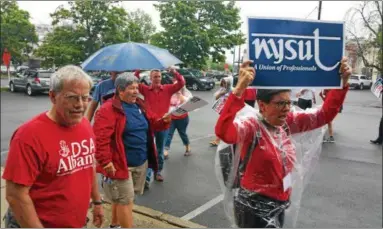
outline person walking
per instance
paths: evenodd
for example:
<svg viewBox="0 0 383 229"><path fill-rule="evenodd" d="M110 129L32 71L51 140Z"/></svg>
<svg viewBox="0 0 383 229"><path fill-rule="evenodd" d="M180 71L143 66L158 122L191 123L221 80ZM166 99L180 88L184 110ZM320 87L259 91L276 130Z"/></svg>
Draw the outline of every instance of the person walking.
<svg viewBox="0 0 383 229"><path fill-rule="evenodd" d="M110 79L105 80L100 82L96 87L92 95L92 101L91 101L87 110L86 116L90 122L92 120L97 109L99 105L101 106L103 102L102 98L106 95L114 93L115 87L114 83L116 78L119 73L114 71L110 73L111 75Z"/></svg>
<svg viewBox="0 0 383 229"><path fill-rule="evenodd" d="M171 124L165 144L165 149L164 156L166 160L167 158L168 160L171 143L174 135L175 130L177 130L185 147L185 151L184 156L189 156L191 155L191 151L189 138L187 132L187 128L189 124L189 117L188 113L186 113L180 116L176 116L172 115L171 117L172 121ZM185 86L183 88L172 96L170 104L171 108L170 109L174 108L186 102L187 100L188 99L192 97L190 92L187 90ZM172 83L177 83L174 79Z"/></svg>
<svg viewBox="0 0 383 229"><path fill-rule="evenodd" d="M339 111L349 89L348 80L352 72L347 63L347 58L342 58L340 70L344 88L330 90L323 105L318 111L311 113L299 112L295 113L290 111L291 103L290 90L285 89L279 90L257 89L257 101L260 112L259 116L243 118L240 122L235 120L238 112L245 106L244 93L249 84L255 79L255 69L250 67L251 61L243 63L240 70L240 78L236 87L227 100L215 127L216 135L229 144L245 144L240 153L241 161L247 161L240 171L239 189L235 193L233 200L235 222L239 228L268 228L283 227L285 210L289 207L292 188L291 174L296 160L295 148L288 135L309 131L318 128L332 121ZM254 148L250 148L250 143L257 143ZM253 150L248 153L248 147ZM333 77L339 77L338 73Z"/></svg>
<svg viewBox="0 0 383 229"><path fill-rule="evenodd" d="M305 110L312 107L313 104L316 104L316 100L315 91L314 89L302 89L297 93L298 101L298 107L299 107L304 110Z"/></svg>
<svg viewBox="0 0 383 229"><path fill-rule="evenodd" d="M124 73L119 75L115 81L116 91L112 98L107 99L96 114L94 125L94 130L96 137L96 159L98 163L97 172L101 173L103 177L102 185L106 198L111 201L115 212L111 212L114 219L110 228L118 227L129 228L133 227L133 206L135 194L142 195L144 191L146 172L147 168L151 168L156 172L158 169L157 152L154 142L154 131L161 131L170 127L170 116L161 117L151 111L138 96L139 82L133 74L128 73Z"/></svg>
<svg viewBox="0 0 383 229"><path fill-rule="evenodd" d="M218 102L223 103L225 103L225 101L232 89L233 81L233 77L231 76L227 77L225 77L221 79L220 84L220 88L214 93L214 97L215 101L220 100L222 100ZM220 140L217 135L214 140L210 142L210 145L214 147L218 146L220 142Z"/></svg>
<svg viewBox="0 0 383 229"><path fill-rule="evenodd" d="M96 177L94 156L96 151L95 137L90 123L84 116L90 97L89 93L92 87L92 80L80 67L68 65L61 68L51 76L49 96L52 105L49 111L40 114L20 126L12 135L8 156L5 166L3 178L6 182L5 197L10 206L5 215L5 227L10 228L20 227L25 228L82 228L86 223L90 197L93 204L93 225L100 228L104 220L104 215Z"/></svg>
<svg viewBox="0 0 383 229"><path fill-rule="evenodd" d="M324 138L323 142L326 143L334 143L335 141L333 131L333 123L332 121L327 124L328 128L328 138ZM324 102L326 99L327 95L329 91L330 90L326 90L328 89L321 91L319 95L322 99ZM341 113L343 109L343 103L339 109L339 113Z"/></svg>
<svg viewBox="0 0 383 229"><path fill-rule="evenodd" d="M184 87L185 83L184 77L180 74L173 68L169 68L169 72L174 75L173 76L178 83L172 84L161 85L162 74L160 70L152 70L150 73L151 85L139 84L139 91L145 99L144 101L145 105L151 109L157 116L161 117L165 115L169 110L170 106L170 102L172 95L179 91ZM158 155L158 161L159 167L158 171L154 174L154 178L156 181L163 182L164 179L161 172L162 172L164 164L164 147L166 138L168 134L168 129L160 131L155 131L155 138ZM146 188L149 188L151 179L153 173L152 169L148 168L146 180Z"/></svg>

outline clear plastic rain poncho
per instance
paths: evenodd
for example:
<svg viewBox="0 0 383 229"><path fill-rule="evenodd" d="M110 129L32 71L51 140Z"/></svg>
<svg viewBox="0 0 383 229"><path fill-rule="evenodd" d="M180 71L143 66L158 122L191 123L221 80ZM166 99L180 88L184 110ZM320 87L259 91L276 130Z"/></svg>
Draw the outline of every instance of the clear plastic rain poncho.
<svg viewBox="0 0 383 229"><path fill-rule="evenodd" d="M179 90L179 91L172 95L170 103L170 107L169 112L173 111L174 110L179 106L185 103L194 96L192 94L184 85L184 87ZM184 96L185 100L182 104L181 101L180 95Z"/></svg>
<svg viewBox="0 0 383 229"><path fill-rule="evenodd" d="M221 79L220 83L220 87L214 94L214 100L212 108L215 111L219 114L220 114L227 99L231 91L232 91L233 81L234 80L232 76L228 76ZM217 96L220 94L224 94L221 96L217 99Z"/></svg>
<svg viewBox="0 0 383 229"><path fill-rule="evenodd" d="M311 176L319 159L324 134L326 130L326 126L305 132L297 133L297 127L296 118L302 113L313 114L306 117L305 121L314 123L318 121L314 114L321 111L317 108L310 109L304 111L297 107L292 107L290 118L286 125L275 128L268 125L258 110L247 105L236 114L235 123L238 135L237 145L228 145L222 141L218 147L215 161L216 167L216 172L224 197L225 212L234 227L248 227L250 225L263 225L258 227L295 227L297 220L303 191Z"/></svg>

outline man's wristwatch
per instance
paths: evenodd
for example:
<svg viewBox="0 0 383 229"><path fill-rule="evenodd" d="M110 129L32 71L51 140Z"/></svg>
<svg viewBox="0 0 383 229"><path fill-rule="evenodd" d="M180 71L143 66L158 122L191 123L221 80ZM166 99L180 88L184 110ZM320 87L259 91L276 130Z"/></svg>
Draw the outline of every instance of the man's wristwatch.
<svg viewBox="0 0 383 229"><path fill-rule="evenodd" d="M104 203L101 201L92 201L92 204L95 205L101 205Z"/></svg>

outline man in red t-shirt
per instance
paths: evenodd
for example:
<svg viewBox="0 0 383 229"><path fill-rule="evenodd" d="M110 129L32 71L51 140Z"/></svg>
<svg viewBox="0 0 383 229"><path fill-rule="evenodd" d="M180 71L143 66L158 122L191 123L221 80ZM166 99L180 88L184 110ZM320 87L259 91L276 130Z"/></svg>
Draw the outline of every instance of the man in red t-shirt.
<svg viewBox="0 0 383 229"><path fill-rule="evenodd" d="M169 110L170 106L170 102L172 95L179 91L184 87L185 83L184 77L180 74L173 68L169 68L169 72L173 74L174 78L178 83L172 84L162 85L161 82L162 76L160 70L152 70L150 73L150 77L152 84L149 86L142 84L139 85L139 91L144 97L145 104L156 114L160 117L164 116ZM158 155L158 161L159 167L158 172L153 176L156 181L162 182L164 179L161 173L164 163L164 151L165 141L168 135L168 129L167 130L155 132L155 138ZM149 186L153 171L149 168L147 171L146 183L145 185L147 189ZM135 74L138 78L139 73L136 70Z"/></svg>
<svg viewBox="0 0 383 229"><path fill-rule="evenodd" d="M101 199L98 189L95 168L95 138L90 123L84 116L90 98L89 94L92 84L91 78L77 66L65 66L51 76L49 97L52 103L51 109L37 116L20 126L13 134L3 176L6 181L6 199L10 205L5 217L6 227L38 228L43 227L79 228L86 224L87 214L90 198L92 198L94 207L93 212L93 224L99 228L103 222L103 210L101 204Z"/></svg>

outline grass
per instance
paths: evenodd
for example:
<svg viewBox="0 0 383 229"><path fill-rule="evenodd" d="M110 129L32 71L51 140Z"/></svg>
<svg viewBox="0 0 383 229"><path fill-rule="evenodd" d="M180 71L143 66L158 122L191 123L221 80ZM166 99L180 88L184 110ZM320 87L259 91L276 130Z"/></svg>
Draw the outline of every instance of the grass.
<svg viewBox="0 0 383 229"><path fill-rule="evenodd" d="M7 87L1 87L0 90L1 92L8 91L9 91L9 88Z"/></svg>

